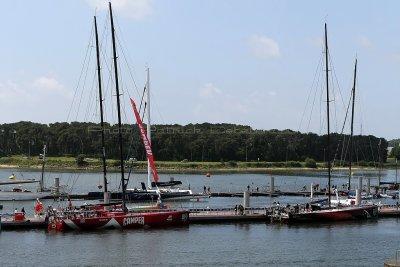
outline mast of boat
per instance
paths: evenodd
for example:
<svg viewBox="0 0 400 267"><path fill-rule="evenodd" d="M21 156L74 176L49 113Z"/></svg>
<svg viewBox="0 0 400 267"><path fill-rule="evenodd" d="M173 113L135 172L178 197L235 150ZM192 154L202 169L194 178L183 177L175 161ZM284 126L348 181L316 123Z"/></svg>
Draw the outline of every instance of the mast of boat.
<svg viewBox="0 0 400 267"><path fill-rule="evenodd" d="M147 98L146 102L147 102L146 106L147 110L147 137L150 144L151 146L151 111L150 106L151 108L150 101L150 70L148 66L146 70L147 72L147 79L146 86ZM148 170L148 175L147 180L148 188L151 189L151 168L149 159L147 160Z"/></svg>
<svg viewBox="0 0 400 267"><path fill-rule="evenodd" d="M396 187L397 185L397 157L395 158L396 160Z"/></svg>
<svg viewBox="0 0 400 267"><path fill-rule="evenodd" d="M121 113L120 98L119 83L118 76L117 57L116 52L115 31L112 10L111 2L109 2L109 9L111 25L112 41L113 55L114 71L115 81L115 85L117 101L118 126L118 134L120 158L121 183L122 191L122 206L123 210L126 210L126 204L125 200L126 196L126 180L124 176L124 168L123 147L122 134Z"/></svg>
<svg viewBox="0 0 400 267"><path fill-rule="evenodd" d="M352 166L352 162L353 142L353 128L354 122L355 94L356 83L357 67L357 57L355 60L353 83L352 94L352 107L351 126L350 141L349 160L349 170L348 187L349 192L351 188Z"/></svg>
<svg viewBox="0 0 400 267"><path fill-rule="evenodd" d="M382 140L380 137L378 145L378 156L379 160L378 175L378 187L380 190L381 177L382 165L382 161L381 144Z"/></svg>
<svg viewBox="0 0 400 267"><path fill-rule="evenodd" d="M109 200L108 194L107 196L108 191L107 184L108 186L107 178L106 157L105 148L105 144L104 121L103 104L102 85L101 74L100 53L99 42L96 16L94 16L95 37L96 45L97 67L98 84L99 102L100 115L101 123L101 135L102 153L103 175L103 190L104 194L103 196L105 205L106 204L108 204Z"/></svg>
<svg viewBox="0 0 400 267"><path fill-rule="evenodd" d="M329 72L328 65L329 67L328 56L328 52L327 31L327 25L325 22L325 68L326 84L326 88L327 114L327 156L326 154L328 169L328 205L330 209L331 207L331 199L330 195L331 187L331 170L330 139L330 113L329 86Z"/></svg>
<svg viewBox="0 0 400 267"><path fill-rule="evenodd" d="M44 175L45 169L46 153L46 145L43 146L42 162L41 177L40 182L40 186L39 191L42 192L44 191Z"/></svg>

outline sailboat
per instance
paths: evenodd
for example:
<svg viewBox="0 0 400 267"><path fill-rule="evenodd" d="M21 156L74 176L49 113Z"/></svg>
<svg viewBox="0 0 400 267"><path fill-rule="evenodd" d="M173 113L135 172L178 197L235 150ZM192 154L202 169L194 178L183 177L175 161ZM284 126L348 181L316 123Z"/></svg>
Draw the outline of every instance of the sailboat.
<svg viewBox="0 0 400 267"><path fill-rule="evenodd" d="M189 213L185 210L152 210L147 212L139 211L140 212L129 211L126 205L127 199L127 185L128 179L125 178L125 170L123 154L122 126L121 121L121 109L118 70L116 50L115 33L111 2L109 2L109 9L111 28L113 55L115 86L117 101L118 129L118 138L119 146L121 182L122 192L121 194L122 204L114 205L106 205L84 206L79 208L69 205L66 209L58 210L53 210L49 215L49 230L63 231L70 230L91 230L116 228L125 229L145 227L161 227L187 225L189 221ZM99 45L96 16L94 20L98 69L100 69L99 50ZM106 173L103 167L104 181L104 202L108 202L107 180ZM103 165L105 161L105 151L103 154Z"/></svg>
<svg viewBox="0 0 400 267"><path fill-rule="evenodd" d="M42 159L42 163L41 176L39 180L33 179L17 180L14 174L11 176L9 181L4 182L0 182L0 185L18 185L18 187L15 187L11 190L0 190L0 201L23 201L40 199L53 197L53 194L50 189L45 188L44 179L45 166L46 158L46 145L44 145L43 150ZM36 191L34 191L21 187L22 184L32 184L37 182L39 185Z"/></svg>
<svg viewBox="0 0 400 267"><path fill-rule="evenodd" d="M191 189L182 189L178 187L183 183L180 181L176 181L172 179L166 182L160 182L151 149L148 148L151 147L151 130L150 87L150 69L147 67L147 80L145 88L147 97L145 108L146 108L147 120L146 131L144 128L143 123L136 106L135 101L131 98L131 103L134 115L135 115L136 121L139 127L141 138L146 151L148 169L147 167L147 186L142 183L142 189L126 189L130 197L134 197L136 195L140 196L144 193L151 194L159 194L163 200L198 200L201 198L209 197L202 194L194 194Z"/></svg>
<svg viewBox="0 0 400 267"><path fill-rule="evenodd" d="M327 154L328 184L328 206L320 208L319 210L313 210L311 205L306 205L305 208L297 208L293 210L285 210L284 212L276 214L279 216L278 220L290 223L301 222L341 221L348 220L359 220L377 217L378 213L378 207L375 205L361 205L359 202L357 206L339 207L341 206L333 207L331 200L331 171L332 167L331 164L330 141L330 114L329 107L330 109L329 88L329 66L328 57L327 26L325 22L325 67L326 89L327 117L327 146L326 150Z"/></svg>

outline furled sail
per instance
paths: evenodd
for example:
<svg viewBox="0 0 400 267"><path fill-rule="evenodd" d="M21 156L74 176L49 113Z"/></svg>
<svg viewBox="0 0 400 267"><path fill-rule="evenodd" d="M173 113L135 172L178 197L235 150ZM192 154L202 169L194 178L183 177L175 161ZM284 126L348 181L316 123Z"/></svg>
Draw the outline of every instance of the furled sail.
<svg viewBox="0 0 400 267"><path fill-rule="evenodd" d="M155 182L157 183L159 179L157 170L155 166L154 159L151 147L151 143L148 139L145 128L144 129L143 123L140 116L135 103L133 99L132 98L130 99L133 111L138 125L140 134L145 148L147 158L150 164L151 169L154 181Z"/></svg>

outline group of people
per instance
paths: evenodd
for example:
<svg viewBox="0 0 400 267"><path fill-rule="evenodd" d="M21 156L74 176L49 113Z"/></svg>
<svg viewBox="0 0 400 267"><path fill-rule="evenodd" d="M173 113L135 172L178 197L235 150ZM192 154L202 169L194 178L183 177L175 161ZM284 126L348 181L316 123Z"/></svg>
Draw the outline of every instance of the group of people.
<svg viewBox="0 0 400 267"><path fill-rule="evenodd" d="M234 212L235 210L235 214L236 214L240 213L238 214L243 215L244 211L244 207L240 204L239 205L235 205Z"/></svg>
<svg viewBox="0 0 400 267"><path fill-rule="evenodd" d="M204 184L203 189L203 193L205 194L209 194L210 196L211 193L211 191L210 187L206 187Z"/></svg>

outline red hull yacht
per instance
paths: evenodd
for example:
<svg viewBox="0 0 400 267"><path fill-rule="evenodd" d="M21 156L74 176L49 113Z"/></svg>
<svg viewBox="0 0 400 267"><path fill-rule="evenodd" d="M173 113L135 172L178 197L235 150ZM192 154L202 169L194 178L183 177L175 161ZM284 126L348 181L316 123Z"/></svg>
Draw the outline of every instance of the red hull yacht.
<svg viewBox="0 0 400 267"><path fill-rule="evenodd" d="M73 230L89 231L103 229L131 229L147 227L159 227L182 226L188 225L189 221L189 214L187 211L165 210L145 212L130 212L118 211L96 210L91 210L87 211L65 211L54 216L50 216L48 230L64 231Z"/></svg>

